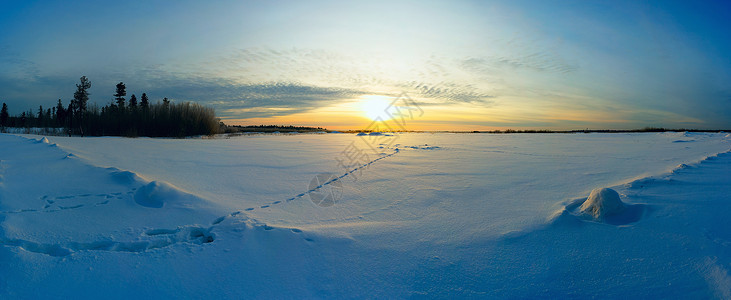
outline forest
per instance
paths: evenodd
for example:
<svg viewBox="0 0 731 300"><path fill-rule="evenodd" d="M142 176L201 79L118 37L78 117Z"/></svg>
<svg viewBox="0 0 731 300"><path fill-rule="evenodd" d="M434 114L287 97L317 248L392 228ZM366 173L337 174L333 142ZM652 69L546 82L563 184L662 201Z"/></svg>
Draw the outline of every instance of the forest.
<svg viewBox="0 0 731 300"><path fill-rule="evenodd" d="M32 109L16 115L9 115L7 103L3 103L0 113L0 125L3 129L7 127L16 128L63 128L64 134L83 136L122 136L135 137L139 136L154 137L181 137L201 135L213 135L219 132L221 125L220 120L216 116L213 108L190 102L174 103L167 98L152 104L145 93L141 94L139 101L134 93L127 99L126 86L123 82L117 83L113 101L106 105L88 104L91 82L86 76L82 76L76 87L73 98L66 106L60 98L53 106L45 108L41 105L35 113Z"/></svg>

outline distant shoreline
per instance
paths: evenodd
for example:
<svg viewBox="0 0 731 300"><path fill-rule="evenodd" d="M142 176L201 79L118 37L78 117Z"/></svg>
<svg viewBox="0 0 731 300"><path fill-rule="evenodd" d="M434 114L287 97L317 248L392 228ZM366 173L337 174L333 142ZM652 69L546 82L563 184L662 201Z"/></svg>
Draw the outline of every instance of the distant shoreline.
<svg viewBox="0 0 731 300"><path fill-rule="evenodd" d="M397 130L388 132L413 132L418 133L422 132L431 133L441 132L456 133L590 133L594 132L599 133L621 133L644 132L730 132L731 129L698 129L676 128L650 127L636 129L581 129L561 130L539 129L525 129L519 130L515 129L495 130ZM287 125L251 125L247 126L235 125L226 125L226 131L220 133L273 132L285 133L294 132L303 133L312 132L359 133L363 132L368 133L376 131L374 130L355 129L341 130L332 130L322 127L297 126Z"/></svg>
<svg viewBox="0 0 731 300"><path fill-rule="evenodd" d="M642 129L631 129L625 130L603 129L567 130L483 130L468 131L462 130L438 130L434 131L426 130L418 130L394 131L394 133L448 133L471 134L533 134L537 133L558 134L593 133L645 133L678 132L716 133L731 132L731 130L711 130L689 129L644 128ZM226 136L234 136L256 134L316 134L333 133L354 134L375 132L367 130L331 130L320 127L290 126L268 125L260 125L256 126L226 126L226 130L217 133ZM5 127L0 129L0 133L45 135L54 136L61 136L67 134L64 128L29 128Z"/></svg>
<svg viewBox="0 0 731 300"><path fill-rule="evenodd" d="M517 130L512 129L500 130L424 130L400 130L392 132L405 133L484 133L497 134L520 133L630 133L653 132L705 132L710 133L729 132L731 130L713 129L687 129L681 128L677 129L665 128L648 127L640 129L594 129L572 130L557 130L539 129ZM322 133L366 133L375 132L372 130L359 130L355 129L347 130L332 130L320 127L269 125L245 126L234 125L236 126L227 126L226 133Z"/></svg>

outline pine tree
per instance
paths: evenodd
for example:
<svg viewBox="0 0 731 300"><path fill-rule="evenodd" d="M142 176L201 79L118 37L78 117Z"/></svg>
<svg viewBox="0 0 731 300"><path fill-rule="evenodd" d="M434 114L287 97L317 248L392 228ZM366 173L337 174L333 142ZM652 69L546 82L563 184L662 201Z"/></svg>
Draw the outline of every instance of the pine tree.
<svg viewBox="0 0 731 300"><path fill-rule="evenodd" d="M132 94L129 100L129 107L132 109L136 109L137 107L137 99L135 95L133 94Z"/></svg>
<svg viewBox="0 0 731 300"><path fill-rule="evenodd" d="M80 84L77 84L77 90L74 94L74 99L70 105L71 111L71 115L79 118L78 124L80 133L82 137L84 136L83 127L83 116L86 111L87 107L87 103L89 99L89 94L87 90L91 87L91 83L85 75L80 78ZM73 127L70 124L69 128Z"/></svg>
<svg viewBox="0 0 731 300"><path fill-rule="evenodd" d="M0 111L0 125L3 127L7 126L9 116L8 111L8 109L6 103L4 103L2 104L2 108Z"/></svg>
<svg viewBox="0 0 731 300"><path fill-rule="evenodd" d="M39 108L37 120L38 124L37 123L38 127L43 127L44 111L44 110L41 104L39 107Z"/></svg>
<svg viewBox="0 0 731 300"><path fill-rule="evenodd" d="M120 111L124 110L125 103L125 99L124 96L126 96L126 88L125 83L121 82L116 85L116 91L114 95L118 107L119 107Z"/></svg>
<svg viewBox="0 0 731 300"><path fill-rule="evenodd" d="M66 118L66 112L64 108L64 106L61 99L58 99L57 105L56 108L56 114L57 126L64 126Z"/></svg>
<svg viewBox="0 0 731 300"><path fill-rule="evenodd" d="M68 132L70 138L72 131L71 129L73 126L74 110L73 99L69 104L66 110L65 109L65 114L68 125Z"/></svg>
<svg viewBox="0 0 731 300"><path fill-rule="evenodd" d="M141 108L146 110L147 109L149 108L149 100L146 94L147 93L143 93L141 97L141 100L140 104Z"/></svg>
<svg viewBox="0 0 731 300"><path fill-rule="evenodd" d="M80 78L80 84L76 84L77 90L74 94L73 107L76 112L82 113L86 111L87 107L87 103L89 99L89 94L87 90L91 87L91 83L85 75Z"/></svg>

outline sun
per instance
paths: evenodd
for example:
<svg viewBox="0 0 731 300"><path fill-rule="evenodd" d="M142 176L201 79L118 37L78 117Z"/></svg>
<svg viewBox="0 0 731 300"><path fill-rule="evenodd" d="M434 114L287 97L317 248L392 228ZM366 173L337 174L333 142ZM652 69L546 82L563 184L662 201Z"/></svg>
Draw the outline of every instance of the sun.
<svg viewBox="0 0 731 300"><path fill-rule="evenodd" d="M392 112L388 113L392 108L390 105L391 102L389 97L376 95L369 95L361 97L360 102L362 111L369 119L374 120L380 120L385 121L391 119Z"/></svg>

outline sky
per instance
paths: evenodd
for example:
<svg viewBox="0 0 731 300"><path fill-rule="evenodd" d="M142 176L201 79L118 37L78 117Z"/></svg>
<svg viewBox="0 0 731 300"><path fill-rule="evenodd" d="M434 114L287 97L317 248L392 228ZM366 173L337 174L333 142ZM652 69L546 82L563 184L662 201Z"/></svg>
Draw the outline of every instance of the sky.
<svg viewBox="0 0 731 300"><path fill-rule="evenodd" d="M54 105L59 98L67 105L81 76L87 76L92 82L90 101L102 106L112 102L116 82L124 82L129 95L147 93L153 103L166 97L176 102L192 101L215 108L217 115L227 124L251 125L266 124L321 126L330 129L363 129L377 122L396 124L404 130L580 129L625 129L651 127L713 129L731 129L731 1L286 1L81 1L2 1L0 11L0 101L7 103L12 114ZM390 105L392 110L378 116L371 112Z"/></svg>

